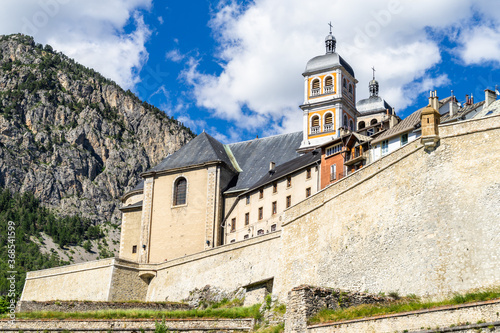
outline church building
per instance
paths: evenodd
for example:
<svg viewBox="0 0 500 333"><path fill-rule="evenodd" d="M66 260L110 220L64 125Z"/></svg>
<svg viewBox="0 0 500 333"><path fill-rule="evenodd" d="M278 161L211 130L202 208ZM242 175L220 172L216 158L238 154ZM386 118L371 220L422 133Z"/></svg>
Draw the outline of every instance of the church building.
<svg viewBox="0 0 500 333"><path fill-rule="evenodd" d="M304 73L304 102L300 107L303 112L303 131L224 145L204 132L153 168L141 174L143 181L135 188L123 196L120 257L141 263L158 263L200 252L226 244L280 231L282 214L287 209L319 191L339 177L334 170L341 172L346 164L346 172L357 170L367 162L364 158L370 137L354 133L360 123L358 118L363 115L356 108L356 79L353 69L336 51L336 38L330 33L325 40L326 53L308 60ZM369 103L365 103L365 115L376 118L379 126L388 111L379 108L378 85L377 81ZM349 151L350 155L341 155L347 161L334 165L325 165L336 158L321 158L326 151L333 152L329 145L333 145L343 151ZM387 103L383 101L381 105L385 108Z"/></svg>

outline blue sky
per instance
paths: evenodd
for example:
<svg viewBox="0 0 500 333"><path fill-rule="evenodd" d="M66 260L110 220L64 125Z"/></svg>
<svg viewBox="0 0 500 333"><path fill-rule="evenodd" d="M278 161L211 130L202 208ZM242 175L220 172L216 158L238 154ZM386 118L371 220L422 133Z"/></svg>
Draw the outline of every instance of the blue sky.
<svg viewBox="0 0 500 333"><path fill-rule="evenodd" d="M338 52L351 64L359 81L357 89L358 99L367 97L372 65L377 69L376 75L381 87L380 95L388 101L402 118L426 104L429 90L436 89L440 98L448 97L453 89L459 101L464 102L466 94L473 94L476 101L484 100L484 88L493 89L500 81L500 7L495 0L423 0L419 1L399 0L317 0L309 2L298 0L219 1L215 0L176 1L170 0L89 0L84 2L75 0L6 0L0 15L0 35L21 32L34 36L37 42L47 43L87 66L95 69L181 121L198 133L205 130L223 142L232 142L300 130L303 123L299 106L303 101L303 78L301 74L310 58L324 53L324 38L328 32L328 21L333 23Z"/></svg>

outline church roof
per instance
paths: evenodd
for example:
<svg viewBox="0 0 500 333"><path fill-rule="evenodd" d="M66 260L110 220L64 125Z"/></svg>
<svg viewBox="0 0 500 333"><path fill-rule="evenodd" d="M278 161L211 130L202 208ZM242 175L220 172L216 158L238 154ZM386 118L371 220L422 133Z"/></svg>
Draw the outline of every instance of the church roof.
<svg viewBox="0 0 500 333"><path fill-rule="evenodd" d="M387 110L388 109L392 114L392 108L385 100L378 96L369 96L371 97L361 100L356 103L356 107L359 112L363 115L367 115L373 113L378 113L378 112Z"/></svg>
<svg viewBox="0 0 500 333"><path fill-rule="evenodd" d="M328 53L323 55L315 57L308 61L305 71L303 75L311 74L324 71L328 69L332 69L337 67L341 67L345 68L348 73L351 74L353 78L355 77L354 72L352 68L341 56L336 53Z"/></svg>
<svg viewBox="0 0 500 333"><path fill-rule="evenodd" d="M301 132L294 132L270 137L235 143L227 145L234 156L241 170L237 177L236 183L226 191L230 192L246 190L258 181L262 176L268 172L270 162L274 162L278 166L299 156L296 151L299 147L303 137Z"/></svg>
<svg viewBox="0 0 500 333"><path fill-rule="evenodd" d="M164 159L155 167L146 172L156 172L174 169L211 162L222 162L234 169L233 165L225 150L224 145L209 135L205 132L203 132L173 154L168 156Z"/></svg>
<svg viewBox="0 0 500 333"><path fill-rule="evenodd" d="M318 149L308 153L301 156L295 158L287 162L282 164L275 167L274 172L267 171L258 181L249 188L248 192L252 191L262 186L275 181L294 172L304 168L317 162L321 159L321 153Z"/></svg>

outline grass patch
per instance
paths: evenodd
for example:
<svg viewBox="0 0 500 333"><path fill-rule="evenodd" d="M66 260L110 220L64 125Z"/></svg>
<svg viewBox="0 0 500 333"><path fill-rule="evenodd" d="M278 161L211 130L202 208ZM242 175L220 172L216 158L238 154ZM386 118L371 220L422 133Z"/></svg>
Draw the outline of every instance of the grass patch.
<svg viewBox="0 0 500 333"><path fill-rule="evenodd" d="M202 318L251 318L260 319L262 315L259 313L260 304L249 307L216 308L184 310L168 311L134 309L114 310L103 310L83 312L61 312L51 311L25 312L17 313L15 318L24 319L122 319L133 318L160 319L164 318L171 319ZM5 315L1 318L6 318Z"/></svg>
<svg viewBox="0 0 500 333"><path fill-rule="evenodd" d="M392 314L433 308L443 306L455 305L481 301L491 300L500 298L500 287L483 291L476 291L463 294L456 294L451 298L436 302L424 302L414 295L410 295L391 302L379 304L365 304L353 307L337 309L324 309L308 320L308 324L314 324L332 321L339 321L356 319L376 316L381 315Z"/></svg>

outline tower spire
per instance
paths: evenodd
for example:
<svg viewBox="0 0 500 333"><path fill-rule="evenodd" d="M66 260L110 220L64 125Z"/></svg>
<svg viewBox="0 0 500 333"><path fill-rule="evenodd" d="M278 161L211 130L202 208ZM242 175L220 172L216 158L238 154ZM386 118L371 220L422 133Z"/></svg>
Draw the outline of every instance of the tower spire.
<svg viewBox="0 0 500 333"><path fill-rule="evenodd" d="M377 97L379 92L379 85L378 81L375 80L375 71L376 71L374 67L372 67L373 74L373 78L370 82L369 85L370 97Z"/></svg>
<svg viewBox="0 0 500 333"><path fill-rule="evenodd" d="M335 53L336 49L336 40L334 36L332 34L332 30L333 26L331 22L328 23L330 30L329 35L325 38L326 52L327 54L331 53Z"/></svg>

